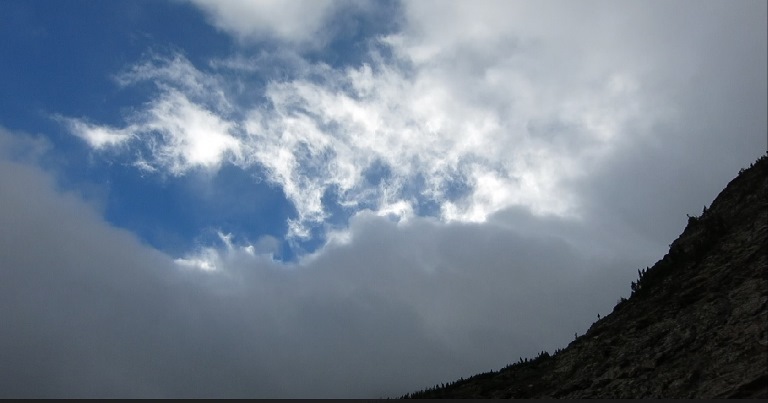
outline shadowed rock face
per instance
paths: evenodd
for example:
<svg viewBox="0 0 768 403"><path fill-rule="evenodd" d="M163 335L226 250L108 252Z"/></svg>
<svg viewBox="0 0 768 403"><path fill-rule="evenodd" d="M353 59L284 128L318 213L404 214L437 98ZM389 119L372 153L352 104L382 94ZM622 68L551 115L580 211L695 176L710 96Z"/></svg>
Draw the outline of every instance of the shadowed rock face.
<svg viewBox="0 0 768 403"><path fill-rule="evenodd" d="M732 180L700 217L691 217L684 231L670 246L669 252L651 268L641 272L631 297L618 303L611 314L593 324L587 332L553 355L543 353L535 359L511 365L501 370L477 375L442 387L429 389L404 396L416 398L656 398L745 398L768 397L768 238L768 158L763 156Z"/></svg>

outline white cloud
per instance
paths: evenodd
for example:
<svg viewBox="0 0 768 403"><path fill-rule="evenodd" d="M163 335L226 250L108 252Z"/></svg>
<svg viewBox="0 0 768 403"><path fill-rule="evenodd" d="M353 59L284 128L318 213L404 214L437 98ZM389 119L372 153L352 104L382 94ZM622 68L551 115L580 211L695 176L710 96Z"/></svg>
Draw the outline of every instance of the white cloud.
<svg viewBox="0 0 768 403"><path fill-rule="evenodd" d="M320 66L314 74L323 76L323 81L298 80L269 84L266 94L271 110L259 109L243 127L259 141L253 142L255 159L268 166L300 211L307 211L309 220L322 219L320 197L331 185L340 188L342 205L355 205L370 202L375 210L404 199L435 200L449 215L444 218L481 222L494 212L513 205L524 205L541 214L573 214L573 195L563 194L560 181L582 174L587 161L600 157L627 121L645 112L629 77L622 78L627 85L619 86L609 77L603 82L540 95L535 91L539 78L505 65L503 60L488 67L496 70L484 76L467 76L446 64L416 63L406 60L415 66L413 70L401 71L389 64L366 65L341 72L330 72ZM391 175L374 188L362 189L364 172L375 163L385 164ZM455 186L470 186L465 197L451 199L450 192ZM312 164L325 163L325 168L318 169ZM424 180L413 189L413 181Z"/></svg>
<svg viewBox="0 0 768 403"><path fill-rule="evenodd" d="M93 148L99 150L123 144L131 140L133 137L131 128L116 129L108 126L91 124L82 120L57 116L56 119L64 123L73 134L84 140Z"/></svg>
<svg viewBox="0 0 768 403"><path fill-rule="evenodd" d="M209 168L216 168L228 154L238 157L241 143L232 135L233 124L223 120L215 114L189 101L183 94L176 92L169 92L162 98L154 102L144 116L139 131L149 134L159 134L160 138L156 143L154 139L150 139L150 146L156 163L169 169L172 173L177 174L198 166Z"/></svg>
<svg viewBox="0 0 768 403"><path fill-rule="evenodd" d="M214 74L207 74L194 67L187 58L177 52L166 57L153 53L145 60L115 75L114 79L120 86L125 87L144 82L151 82L163 93L177 91L183 94L194 102L202 104L208 109L213 109L223 112L231 111L233 107L229 102L225 94L225 88L226 84L221 77Z"/></svg>
<svg viewBox="0 0 768 403"><path fill-rule="evenodd" d="M482 222L492 213L514 205L524 205L539 214L577 214L576 196L562 192L562 181L585 174L587 165L609 150L612 139L621 132L626 122L642 114L646 120L655 118L639 96L632 71L596 71L597 75L561 80L561 71L539 69L543 65L564 60L556 48L536 31L522 35L534 44L521 46L516 34L500 15L508 15L510 4L465 9L461 3L440 3L427 12L423 5L406 5L407 24L403 33L384 39L396 56L389 60L372 53L368 64L336 71L323 64L302 64L289 80L267 82L264 105L234 105L227 96L226 77L203 73L181 56L139 64L118 78L123 85L150 79L160 88L160 94L140 116L142 130L155 130L164 135L151 143L152 158L139 160L140 166L164 166L176 175L194 166L214 167L230 152L233 161L245 169L254 164L266 170L271 181L280 185L299 213L289 224L289 237L305 237L329 215L321 200L330 189L336 192L340 205L356 210L367 208L384 212L398 203L436 203L445 220ZM222 15L256 18L241 9L245 3L217 3L204 6ZM365 182L367 171L377 164L385 166L386 174L373 185ZM469 30L459 32L435 22L444 19ZM269 15L272 3L247 3ZM289 15L298 3L291 3L280 11ZM230 28L241 26L229 21ZM236 74L249 74L238 68Z"/></svg>
<svg viewBox="0 0 768 403"><path fill-rule="evenodd" d="M338 4L329 0L261 0L257 1L245 0L216 1L212 0L190 0L194 4L205 11L216 27L241 39L263 39L272 37L282 40L296 43L307 42L315 39L329 15Z"/></svg>
<svg viewBox="0 0 768 403"><path fill-rule="evenodd" d="M160 168L174 175L181 175L192 168L217 169L223 161L230 159L235 160L242 158L240 141L232 135L236 127L202 105L194 103L184 94L170 88L156 99L146 105L146 109L140 111L130 117L131 123L125 127L117 129L108 126L91 124L79 119L71 118L58 118L66 123L71 132L84 140L93 148L99 150L112 146L123 145L133 142L139 151L134 165L143 170L153 172ZM146 156L141 154L141 148L146 148L150 155Z"/></svg>
<svg viewBox="0 0 768 403"><path fill-rule="evenodd" d="M182 258L178 258L173 261L181 266L193 268L198 269L204 271L215 271L217 268L215 261L215 254L216 250L212 249L208 249L204 251L209 253L203 253L202 256ZM212 256L206 256L208 255L214 255Z"/></svg>
<svg viewBox="0 0 768 403"><path fill-rule="evenodd" d="M148 79L157 84L159 95L124 128L89 125L89 133L95 133L123 135L147 138L149 131L163 135L150 137L150 156L140 155L137 166L168 169L176 175L196 166L214 168L226 159L245 169L263 169L270 181L280 186L299 214L288 222L288 237L307 237L331 215L323 201L329 192L337 197L333 202L354 212L369 209L385 215L406 202L416 214L423 214L418 206L431 204L445 221L483 222L494 213L520 205L540 215L578 216L588 209L589 197L573 186L626 150L627 143L659 140L658 128L672 125L684 115L685 101L680 98L692 81L682 79L691 65L707 72L709 53L694 35L684 34L684 26L710 25L703 32L714 38L730 38L716 33L721 13L734 18L738 12L721 10L721 3L707 3L712 7L694 10L673 4L604 3L481 2L470 6L462 2L405 2L403 31L379 39L394 56L385 58L373 47L363 63L336 70L322 63L314 63L264 55L251 58L240 56L210 64L217 73L203 72L179 55L143 62L117 78L125 85ZM290 73L277 77L269 75L275 66L264 66L283 59ZM241 4L203 6L233 15ZM255 79L262 97L244 96ZM310 8L307 14L318 22L322 13ZM291 3L281 12L290 15L298 3ZM689 135L677 130L669 133L681 139ZM273 10L272 2L252 6ZM254 16L242 11L243 21Z"/></svg>

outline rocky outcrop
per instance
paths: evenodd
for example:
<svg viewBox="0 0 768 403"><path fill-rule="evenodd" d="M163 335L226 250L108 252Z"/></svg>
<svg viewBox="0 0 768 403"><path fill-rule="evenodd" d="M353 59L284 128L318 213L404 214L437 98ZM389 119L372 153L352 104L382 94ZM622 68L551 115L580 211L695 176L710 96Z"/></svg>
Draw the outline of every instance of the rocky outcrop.
<svg viewBox="0 0 768 403"><path fill-rule="evenodd" d="M639 271L638 281L632 283L632 296L619 302L610 314L593 324L587 332L554 354L543 353L533 360L526 360L497 371L477 375L468 379L404 396L416 398L709 398L768 397L768 179L768 158L764 156L738 174L699 217L690 217L683 233L670 246L669 252L651 268Z"/></svg>

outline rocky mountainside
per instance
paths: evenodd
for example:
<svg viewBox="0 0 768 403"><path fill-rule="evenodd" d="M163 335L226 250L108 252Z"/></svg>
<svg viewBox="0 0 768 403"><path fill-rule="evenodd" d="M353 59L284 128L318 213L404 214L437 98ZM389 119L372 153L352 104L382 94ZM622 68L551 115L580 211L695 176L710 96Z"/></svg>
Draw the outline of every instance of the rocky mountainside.
<svg viewBox="0 0 768 403"><path fill-rule="evenodd" d="M690 217L684 231L670 246L669 252L652 267L638 272L638 280L630 285L633 291L630 299L622 299L610 314L594 323L586 333L553 354L543 352L536 358L519 362L501 369L403 396L409 398L738 398L768 397L768 238L768 158L763 156L733 179L700 217Z"/></svg>

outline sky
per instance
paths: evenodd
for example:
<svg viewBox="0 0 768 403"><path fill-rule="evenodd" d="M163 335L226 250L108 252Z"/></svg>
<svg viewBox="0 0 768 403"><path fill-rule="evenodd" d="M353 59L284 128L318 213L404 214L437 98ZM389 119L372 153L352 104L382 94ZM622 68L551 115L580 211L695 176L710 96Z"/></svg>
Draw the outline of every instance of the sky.
<svg viewBox="0 0 768 403"><path fill-rule="evenodd" d="M767 10L765 1L426 1L303 0L79 1L7 0L0 2L0 324L0 397L146 397L367 398L392 397L505 366L521 358L564 347L625 296L638 270L654 264L683 229L688 215L698 215L738 172L767 151Z"/></svg>

